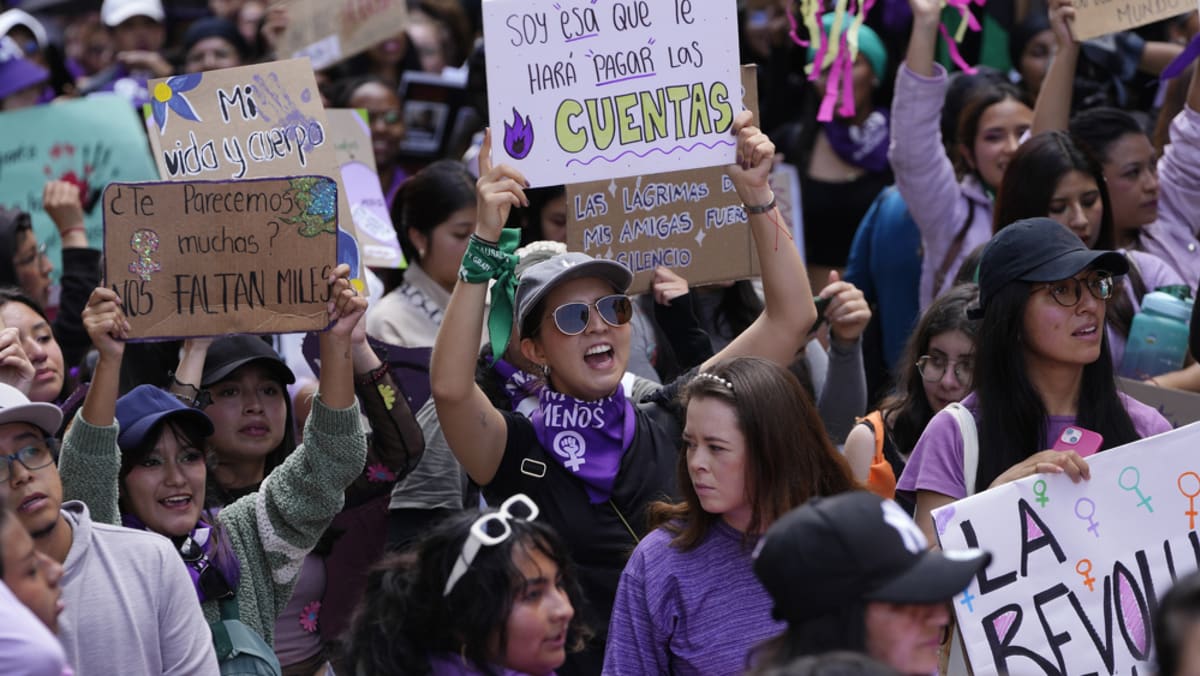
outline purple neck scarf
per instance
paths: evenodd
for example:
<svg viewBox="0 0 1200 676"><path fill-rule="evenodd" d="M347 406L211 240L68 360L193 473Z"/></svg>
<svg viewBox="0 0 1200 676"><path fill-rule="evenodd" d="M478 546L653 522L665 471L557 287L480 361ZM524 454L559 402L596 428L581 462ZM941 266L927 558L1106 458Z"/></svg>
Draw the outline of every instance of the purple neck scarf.
<svg viewBox="0 0 1200 676"><path fill-rule="evenodd" d="M204 565L212 565L223 574L231 589L236 589L240 581L240 562L231 548L227 537L221 537L219 543L214 544L214 529L201 518L188 536L201 548L203 554L198 562L184 562L200 602L208 600L200 585L200 573ZM122 525L128 528L140 530L148 530L145 524L133 514L123 514ZM175 549L179 549L178 542Z"/></svg>
<svg viewBox="0 0 1200 676"><path fill-rule="evenodd" d="M512 411L520 414L531 419L533 411L539 407L538 392L542 387L541 381L534 376L514 366L503 359L492 359L491 364L492 368L506 380L503 387L510 400Z"/></svg>
<svg viewBox="0 0 1200 676"><path fill-rule="evenodd" d="M619 386L613 395L597 401L582 401L544 387L538 392L539 405L530 418L540 443L554 459L583 482L592 504L602 503L610 498L623 455L632 442L635 429L635 415L632 404L626 398L623 387Z"/></svg>
<svg viewBox="0 0 1200 676"><path fill-rule="evenodd" d="M889 126L887 110L873 110L861 125L852 125L838 118L823 124L823 130L835 153L844 161L872 173L885 172L888 166Z"/></svg>

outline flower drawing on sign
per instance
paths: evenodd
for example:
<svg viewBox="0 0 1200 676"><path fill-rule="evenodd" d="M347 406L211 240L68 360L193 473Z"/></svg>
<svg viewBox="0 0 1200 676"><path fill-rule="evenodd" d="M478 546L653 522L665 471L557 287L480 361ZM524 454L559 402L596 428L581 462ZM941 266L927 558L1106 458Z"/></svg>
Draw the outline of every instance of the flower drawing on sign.
<svg viewBox="0 0 1200 676"><path fill-rule="evenodd" d="M369 482L379 483L392 482L396 480L396 475L386 466L381 463L376 463L366 467L366 475Z"/></svg>
<svg viewBox="0 0 1200 676"><path fill-rule="evenodd" d="M132 234L130 247L137 255L135 261L129 265L129 271L144 281L150 281L152 274L161 270L161 264L152 258L159 248L159 237L155 231L147 229L139 229Z"/></svg>
<svg viewBox="0 0 1200 676"><path fill-rule="evenodd" d="M153 117L160 130L160 134L165 132L169 111L173 111L182 118L193 121L201 121L192 104L182 93L195 89L200 83L202 78L202 73L195 73L172 77L154 86L150 103Z"/></svg>
<svg viewBox="0 0 1200 676"><path fill-rule="evenodd" d="M325 177L303 177L291 179L289 193L300 207L301 211L299 215L285 219L285 222L299 226L299 235L310 238L323 233L336 234L337 192L335 182Z"/></svg>
<svg viewBox="0 0 1200 676"><path fill-rule="evenodd" d="M534 133L529 115L522 118L516 108L513 107L514 119L512 124L505 122L504 126L505 132L503 141L506 152L514 159L523 159L529 155L534 142Z"/></svg>

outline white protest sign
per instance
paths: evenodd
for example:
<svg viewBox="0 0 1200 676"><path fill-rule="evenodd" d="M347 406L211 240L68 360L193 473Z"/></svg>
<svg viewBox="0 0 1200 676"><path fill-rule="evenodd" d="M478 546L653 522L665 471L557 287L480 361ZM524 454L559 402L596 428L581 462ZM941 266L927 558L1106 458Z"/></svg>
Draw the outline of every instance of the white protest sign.
<svg viewBox="0 0 1200 676"><path fill-rule="evenodd" d="M933 510L933 519L944 550L978 547L993 553L993 560L952 603L974 674L1152 674L1152 622L1159 600L1177 578L1196 570L1200 562L1200 539L1195 531L1200 510L1200 460L1195 451L1200 441L1200 424L1195 424L1089 457L1090 479L1074 485L1065 475L1035 475Z"/></svg>
<svg viewBox="0 0 1200 676"><path fill-rule="evenodd" d="M735 143L730 131L734 116L743 109L739 73L736 0L621 0L599 3L594 0L484 0L483 9L493 161L515 165L534 186L582 182L730 164L735 160Z"/></svg>

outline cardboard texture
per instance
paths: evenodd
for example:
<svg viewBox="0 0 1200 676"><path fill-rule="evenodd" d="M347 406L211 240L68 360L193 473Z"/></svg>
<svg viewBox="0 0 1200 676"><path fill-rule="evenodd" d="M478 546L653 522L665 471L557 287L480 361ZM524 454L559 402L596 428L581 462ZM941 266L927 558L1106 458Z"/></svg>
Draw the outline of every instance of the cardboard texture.
<svg viewBox="0 0 1200 676"><path fill-rule="evenodd" d="M153 99L147 121L152 150L162 178L173 181L200 180L231 180L300 175L322 175L341 181L338 160L312 69L307 59L294 59L150 81L149 86ZM360 293L367 293L352 213L345 188L338 186L338 263L346 263L357 273L353 282Z"/></svg>
<svg viewBox="0 0 1200 676"><path fill-rule="evenodd" d="M113 94L96 94L86 98L0 113L0 206L19 209L30 214L37 239L46 244L48 257L54 265L52 277L56 282L61 274L61 239L54 223L42 208L43 189L46 181L58 179L74 183L80 188L89 243L99 250L103 241L100 195L110 181L142 181L156 179L157 175L144 132L127 99Z"/></svg>
<svg viewBox="0 0 1200 676"><path fill-rule="evenodd" d="M933 520L942 549L949 551L977 547L992 553L993 562L951 601L974 674L1154 674L1152 624L1155 604L1176 579L1197 570L1200 547L1196 532L1200 486L1195 450L1200 441L1200 425L1195 424L1088 457L1090 479L1074 483L1064 474L1036 474L933 510Z"/></svg>
<svg viewBox="0 0 1200 676"><path fill-rule="evenodd" d="M319 70L356 55L402 32L408 21L405 0L283 0L272 4L282 4L287 7L289 23L277 49L278 53L296 58L307 57L312 61L312 68Z"/></svg>
<svg viewBox="0 0 1200 676"><path fill-rule="evenodd" d="M326 109L329 126L328 132L335 149L340 170L340 188L346 192L365 266L395 269L407 267L380 183L375 163L370 130L363 111L347 109Z"/></svg>
<svg viewBox="0 0 1200 676"><path fill-rule="evenodd" d="M596 257L614 259L630 268L635 276L629 293L649 291L655 266L672 268L694 285L737 280L758 275L759 267L747 217L732 183L721 166L684 171L567 185L568 217L567 245L570 250L583 252ZM757 115L757 92L754 66L743 66L741 72L747 105Z"/></svg>
<svg viewBox="0 0 1200 676"><path fill-rule="evenodd" d="M1196 2L1187 0L1075 0L1076 17L1071 27L1072 32L1076 39L1082 41L1117 32L1127 30L1196 10Z"/></svg>
<svg viewBox="0 0 1200 676"><path fill-rule="evenodd" d="M490 117L493 127L493 160L517 167L535 187L724 165L733 162L736 148L729 132L734 117L742 108L738 87L739 57L736 0L631 0L598 4L591 0L484 0L483 13Z"/></svg>
<svg viewBox="0 0 1200 676"><path fill-rule="evenodd" d="M1126 378L1119 378L1119 389L1139 401L1158 410L1175 427L1181 427L1200 420L1200 394L1174 389L1158 387Z"/></svg>
<svg viewBox="0 0 1200 676"><path fill-rule="evenodd" d="M328 276L337 257L336 183L325 176L213 182L204 181L110 184L103 194L106 284L120 295L135 340L222 335L229 333L276 333L321 330L327 326Z"/></svg>

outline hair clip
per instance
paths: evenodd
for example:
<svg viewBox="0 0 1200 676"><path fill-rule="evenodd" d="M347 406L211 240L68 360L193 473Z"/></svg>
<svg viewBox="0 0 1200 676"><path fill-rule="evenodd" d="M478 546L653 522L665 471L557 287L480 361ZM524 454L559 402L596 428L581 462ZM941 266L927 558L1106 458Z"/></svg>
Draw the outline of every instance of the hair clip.
<svg viewBox="0 0 1200 676"><path fill-rule="evenodd" d="M733 384L728 380L714 374L706 372L701 372L696 374L695 379L706 379L711 380L723 386L730 391L731 395L734 391Z"/></svg>

